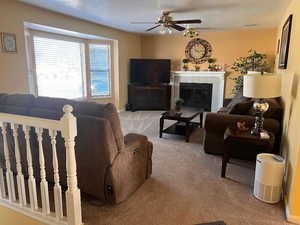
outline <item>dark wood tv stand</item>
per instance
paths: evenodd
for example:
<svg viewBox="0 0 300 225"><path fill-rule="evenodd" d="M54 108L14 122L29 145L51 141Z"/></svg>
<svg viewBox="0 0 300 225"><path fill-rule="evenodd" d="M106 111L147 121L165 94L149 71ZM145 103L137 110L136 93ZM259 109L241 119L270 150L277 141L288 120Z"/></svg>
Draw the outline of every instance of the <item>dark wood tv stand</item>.
<svg viewBox="0 0 300 225"><path fill-rule="evenodd" d="M170 108L171 92L171 85L167 84L155 84L151 85L147 84L129 84L128 87L128 103L126 109L129 110L133 111L138 110L169 110Z"/></svg>

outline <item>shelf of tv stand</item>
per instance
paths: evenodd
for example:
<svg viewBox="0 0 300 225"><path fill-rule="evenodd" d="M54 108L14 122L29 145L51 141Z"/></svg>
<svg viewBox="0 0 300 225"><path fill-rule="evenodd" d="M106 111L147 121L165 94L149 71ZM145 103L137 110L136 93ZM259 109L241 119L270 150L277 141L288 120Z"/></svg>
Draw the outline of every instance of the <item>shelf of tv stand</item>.
<svg viewBox="0 0 300 225"><path fill-rule="evenodd" d="M171 85L169 84L129 84L128 87L128 102L127 109L132 111L139 110L169 110L170 108L171 94Z"/></svg>

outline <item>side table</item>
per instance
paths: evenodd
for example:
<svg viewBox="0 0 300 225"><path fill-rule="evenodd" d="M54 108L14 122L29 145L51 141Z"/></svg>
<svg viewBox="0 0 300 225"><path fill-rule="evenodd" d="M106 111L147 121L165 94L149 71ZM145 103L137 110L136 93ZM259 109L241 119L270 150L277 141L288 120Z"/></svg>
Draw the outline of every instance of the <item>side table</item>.
<svg viewBox="0 0 300 225"><path fill-rule="evenodd" d="M272 153L274 145L275 139L274 134L270 132L268 133L270 138L266 139L262 139L261 137L252 135L250 131L244 132L239 131L236 129L227 128L224 134L224 151L222 160L222 164L221 177L223 178L225 177L227 164L231 157L237 156L237 158L249 160L255 160L257 154L262 153Z"/></svg>

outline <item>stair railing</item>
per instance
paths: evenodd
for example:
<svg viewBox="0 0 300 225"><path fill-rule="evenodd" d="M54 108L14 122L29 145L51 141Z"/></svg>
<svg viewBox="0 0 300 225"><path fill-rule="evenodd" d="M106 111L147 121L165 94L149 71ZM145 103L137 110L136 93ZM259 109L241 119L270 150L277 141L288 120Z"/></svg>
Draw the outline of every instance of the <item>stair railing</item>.
<svg viewBox="0 0 300 225"><path fill-rule="evenodd" d="M2 135L3 150L2 154L5 162L5 168L2 168L0 163L0 205L12 209L48 224L82 225L81 206L81 202L80 191L78 187L77 180L75 150L75 138L77 134L77 126L76 119L72 113L73 109L69 104L63 107L64 116L59 120L54 120L3 113L0 113L0 139ZM63 208L62 189L60 184L59 167L56 148L56 138L59 131L65 142L66 154L67 190L65 193L66 211L66 216L63 215ZM49 184L47 180L46 174L45 160L43 148L43 134L48 130L51 141L52 149L53 175L54 185L53 189L54 201L54 212L50 211L50 207L49 192L48 188ZM37 185L33 167L32 151L30 142L31 128L35 131L38 143L40 182L39 184L40 192L37 192ZM19 138L20 129L24 134L26 148L21 148L26 150L26 161L28 176L24 177L22 169L23 162L22 162L19 143ZM8 142L9 132L12 133L14 150L10 151ZM14 162L16 166L16 172L12 170L11 162ZM38 193L40 193L41 205L40 209L38 205ZM26 193L30 193L27 199ZM13 152L14 156L10 153Z"/></svg>

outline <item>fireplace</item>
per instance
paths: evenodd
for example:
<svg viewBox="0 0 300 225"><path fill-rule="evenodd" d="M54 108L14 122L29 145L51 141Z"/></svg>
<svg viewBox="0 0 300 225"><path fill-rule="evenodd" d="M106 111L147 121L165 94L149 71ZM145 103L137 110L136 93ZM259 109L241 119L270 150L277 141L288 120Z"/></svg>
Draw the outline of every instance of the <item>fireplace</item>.
<svg viewBox="0 0 300 225"><path fill-rule="evenodd" d="M209 112L211 111L212 97L212 86L214 85L207 83L180 83L180 98L184 100L184 106L189 107L200 109L204 109L204 110Z"/></svg>
<svg viewBox="0 0 300 225"><path fill-rule="evenodd" d="M224 78L225 72L223 71L214 72L206 71L196 71L198 72L190 71L174 71L171 76L172 92L171 107L174 108L175 106L175 101L181 97L185 98L187 94L188 95L192 95L194 91L195 98L193 97L190 99L195 99L190 102L187 100L187 104L198 105L195 107L202 107L207 109L205 111L217 112L223 106L224 92ZM205 99L205 104L203 107L204 102L197 102L203 99ZM184 89L185 94L181 94L181 90L179 89ZM210 103L210 107L206 106L206 105ZM199 88L203 89L200 93ZM201 87L197 85L200 83ZM210 91L211 95L208 95ZM193 89L195 90L188 90ZM188 85L191 84L191 86ZM201 85L204 84L204 86Z"/></svg>

